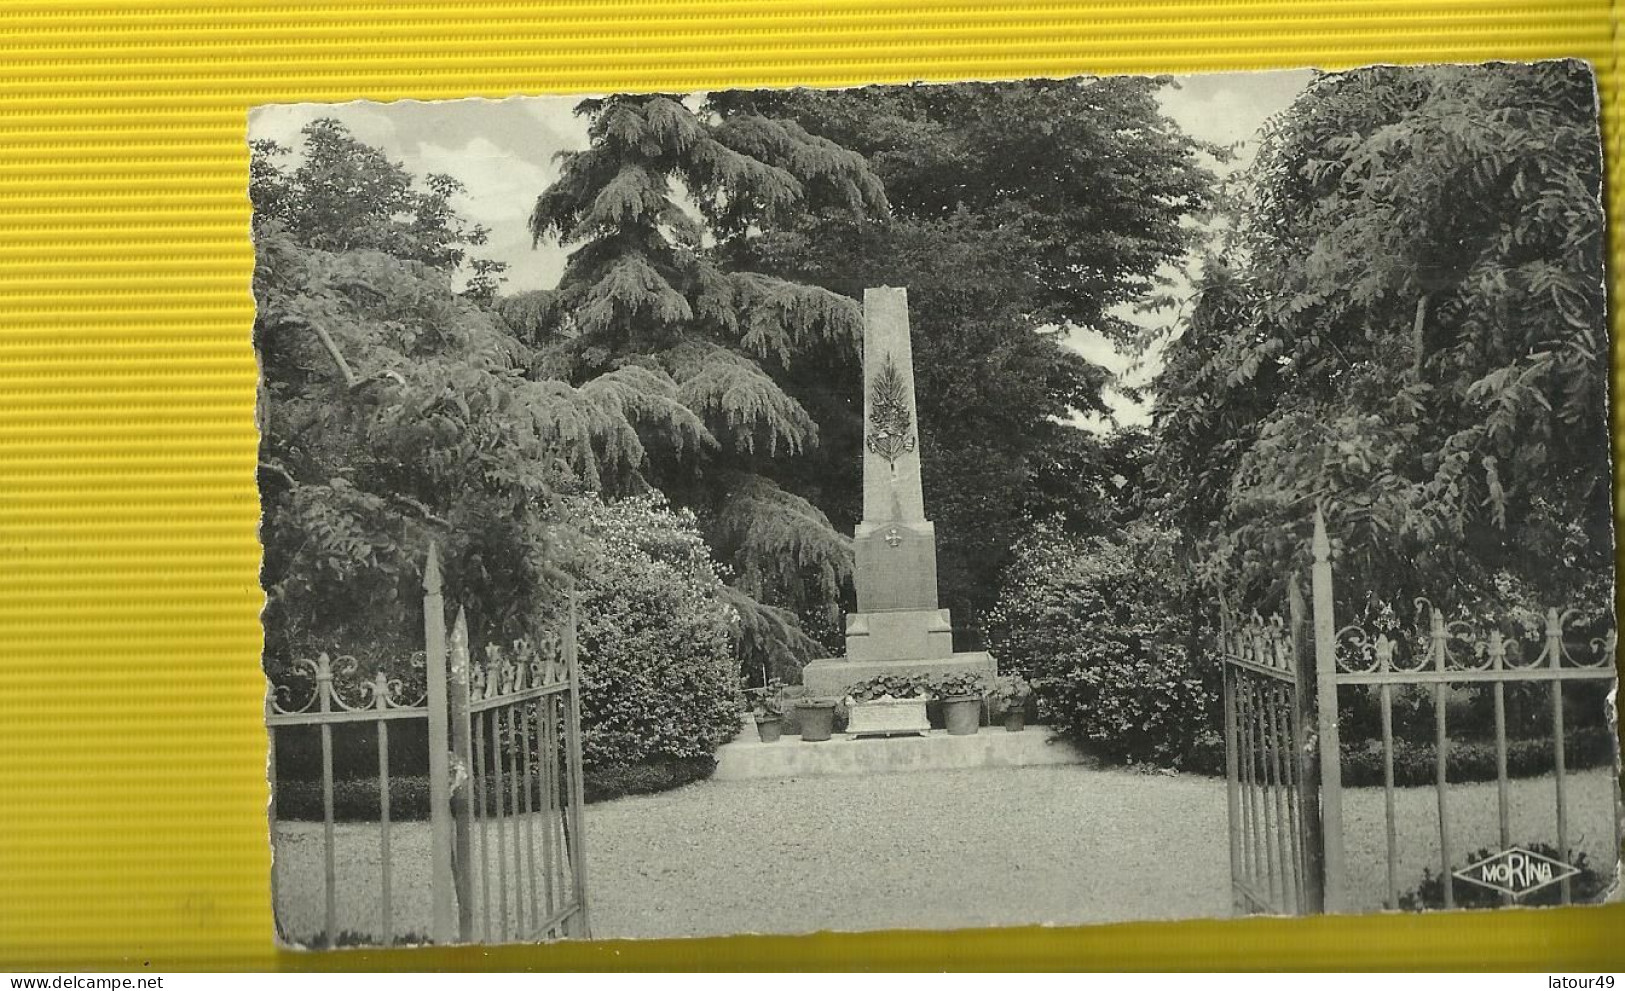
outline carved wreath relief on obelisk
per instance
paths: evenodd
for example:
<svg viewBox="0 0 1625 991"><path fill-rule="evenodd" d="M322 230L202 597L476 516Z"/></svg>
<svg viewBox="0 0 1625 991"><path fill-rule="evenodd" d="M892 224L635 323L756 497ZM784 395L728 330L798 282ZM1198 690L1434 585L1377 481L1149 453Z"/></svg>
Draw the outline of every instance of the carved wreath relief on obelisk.
<svg viewBox="0 0 1625 991"><path fill-rule="evenodd" d="M886 459L894 468L897 457L915 450L916 442L912 429L911 404L907 386L892 357L889 353L873 381L870 395L871 411L869 419L869 431L866 443L868 450Z"/></svg>

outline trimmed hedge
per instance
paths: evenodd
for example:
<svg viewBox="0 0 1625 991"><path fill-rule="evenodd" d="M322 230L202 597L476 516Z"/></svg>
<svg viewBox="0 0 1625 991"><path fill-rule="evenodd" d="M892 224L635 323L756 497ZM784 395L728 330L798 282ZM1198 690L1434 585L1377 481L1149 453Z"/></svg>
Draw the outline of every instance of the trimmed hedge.
<svg viewBox="0 0 1625 991"><path fill-rule="evenodd" d="M699 757L612 768L589 769L584 776L583 793L588 804L629 796L665 791L709 777L716 765L712 757ZM379 820L379 790L377 777L334 781L334 813L336 822L375 822ZM278 819L292 821L322 821L323 813L320 780L284 779L277 784L276 799ZM390 778L390 812L393 821L422 820L428 818L429 792L427 776L407 775ZM495 813L496 798L488 793L486 797L488 811ZM533 791L535 802L541 797ZM521 787L521 809L524 800Z"/></svg>
<svg viewBox="0 0 1625 991"><path fill-rule="evenodd" d="M1496 748L1493 741L1451 739L1447 759L1447 773L1450 784L1496 781ZM1567 770L1576 771L1612 767L1615 757L1613 733L1602 727L1584 727L1568 733L1565 753ZM1345 741L1342 746L1342 784L1347 787L1381 787L1383 783L1383 758L1381 741ZM1394 771L1396 787L1431 786L1435 780L1435 749L1431 742L1419 744L1396 739L1394 746ZM1508 775L1513 778L1533 777L1553 772L1553 748L1551 739L1516 739L1508 741ZM1195 773L1223 777L1226 772L1226 758L1222 738L1215 733L1201 738L1185 757L1182 769Z"/></svg>
<svg viewBox="0 0 1625 991"><path fill-rule="evenodd" d="M1451 740L1447 754L1447 777L1450 783L1496 781L1496 746L1493 740ZM1565 750L1566 768L1571 771L1613 766L1615 741L1610 731L1600 727L1589 727L1568 733ZM1383 785L1383 754L1380 740L1343 745L1342 771L1344 785L1358 787ZM1394 741L1394 774L1396 786L1424 786L1434 784L1436 753L1432 743L1420 744ZM1552 739L1508 740L1507 763L1510 778L1534 777L1554 771Z"/></svg>
<svg viewBox="0 0 1625 991"><path fill-rule="evenodd" d="M382 940L374 934L350 930L341 930L330 946L324 933L318 933L306 938L292 939L284 937L285 941L309 950L319 950L339 948L370 948L382 946L386 944L396 946L419 946L430 945L434 942L425 934L419 933L402 934L389 941Z"/></svg>
<svg viewBox="0 0 1625 991"><path fill-rule="evenodd" d="M716 760L709 755L610 768L589 769L584 779L584 797L588 804L635 795L650 794L665 791L708 778L716 768Z"/></svg>

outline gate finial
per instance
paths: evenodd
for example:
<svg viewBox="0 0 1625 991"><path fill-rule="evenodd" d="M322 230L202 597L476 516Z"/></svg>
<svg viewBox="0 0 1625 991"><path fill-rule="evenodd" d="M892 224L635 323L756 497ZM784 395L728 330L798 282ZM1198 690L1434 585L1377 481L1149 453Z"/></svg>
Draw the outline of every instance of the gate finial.
<svg viewBox="0 0 1625 991"><path fill-rule="evenodd" d="M442 577L438 559L437 544L431 540L424 575L423 585L425 592L431 595L439 594L442 590Z"/></svg>

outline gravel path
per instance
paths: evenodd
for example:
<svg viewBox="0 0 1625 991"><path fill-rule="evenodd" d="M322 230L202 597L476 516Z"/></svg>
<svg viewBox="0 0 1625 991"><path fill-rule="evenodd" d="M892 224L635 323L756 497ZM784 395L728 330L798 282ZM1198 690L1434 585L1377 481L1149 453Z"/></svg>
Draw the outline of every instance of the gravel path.
<svg viewBox="0 0 1625 991"><path fill-rule="evenodd" d="M1206 779L1164 777L1063 766L856 777L701 783L663 795L627 799L593 809L590 863L595 935L639 937L904 928L939 928L1082 923L1229 914L1225 790ZM650 850L649 856L610 856L616 850Z"/></svg>
<svg viewBox="0 0 1625 991"><path fill-rule="evenodd" d="M880 776L699 783L661 795L624 799L587 808L588 863L594 934L600 938L695 936L734 933L1074 924L1229 915L1231 908L1223 780L1062 766L952 771ZM315 933L322 917L320 824L280 824L279 915L296 936ZM1384 896L1382 790L1354 789L1344 793L1352 909L1379 910ZM377 932L377 827L345 824L337 827L341 928ZM395 930L427 930L427 828L404 822L394 827ZM1611 782L1607 772L1583 772L1569 778L1571 840L1596 862L1611 862ZM1402 888L1409 888L1437 861L1436 801L1431 787L1397 792ZM1462 851L1495 843L1495 785L1453 785L1449 796L1454 839ZM1514 842L1548 839L1554 816L1549 777L1513 783Z"/></svg>

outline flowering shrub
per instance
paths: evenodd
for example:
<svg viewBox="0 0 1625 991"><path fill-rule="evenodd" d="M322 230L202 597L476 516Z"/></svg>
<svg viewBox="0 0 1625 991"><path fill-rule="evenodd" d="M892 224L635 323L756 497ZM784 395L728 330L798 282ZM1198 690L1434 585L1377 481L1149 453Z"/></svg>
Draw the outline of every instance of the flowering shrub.
<svg viewBox="0 0 1625 991"><path fill-rule="evenodd" d="M1217 693L1213 681L1190 657L1186 646L1187 625L1177 607L1183 570L1173 558L1171 533L1140 522L1111 539L1083 540L1041 523L1019 545L988 627L994 650L1004 671L1025 676L1033 685L1041 718L1065 737L1106 758L1173 768L1189 767L1216 730Z"/></svg>
<svg viewBox="0 0 1625 991"><path fill-rule="evenodd" d="M724 599L723 585L690 512L670 509L656 496L606 503L583 496L564 500L575 547L570 564L579 594L578 640L581 674L584 766L589 779L638 765L688 762L713 756L716 748L736 733L743 708L735 650L737 616Z"/></svg>

